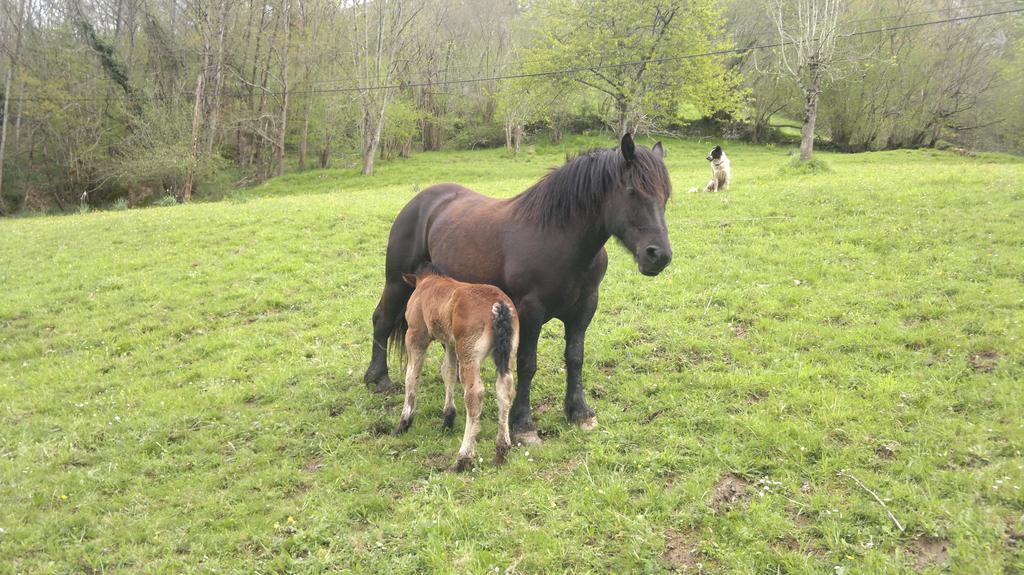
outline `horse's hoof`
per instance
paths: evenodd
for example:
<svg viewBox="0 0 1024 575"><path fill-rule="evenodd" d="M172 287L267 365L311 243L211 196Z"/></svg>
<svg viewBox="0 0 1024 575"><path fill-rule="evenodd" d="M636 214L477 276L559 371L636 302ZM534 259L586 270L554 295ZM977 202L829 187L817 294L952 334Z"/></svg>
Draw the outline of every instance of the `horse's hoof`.
<svg viewBox="0 0 1024 575"><path fill-rule="evenodd" d="M400 420L400 422L394 433L398 435L404 434L410 427L412 422L412 418L408 419L409 420L404 419Z"/></svg>
<svg viewBox="0 0 1024 575"><path fill-rule="evenodd" d="M397 392L398 386L393 383L387 375L385 375L376 380L375 387L372 388L375 393L384 394L392 394Z"/></svg>
<svg viewBox="0 0 1024 575"><path fill-rule="evenodd" d="M472 457L461 457L457 459L457 460L453 468L454 472L463 472L473 467L473 461Z"/></svg>
<svg viewBox="0 0 1024 575"><path fill-rule="evenodd" d="M580 430L587 431L593 431L597 426L597 420L596 416L591 416L578 421L576 424Z"/></svg>
<svg viewBox="0 0 1024 575"><path fill-rule="evenodd" d="M537 446L543 443L541 439L535 430L530 430L521 432L514 433L512 438L513 444L520 446Z"/></svg>
<svg viewBox="0 0 1024 575"><path fill-rule="evenodd" d="M454 409L449 410L445 410L443 413L443 430L450 430L453 428L456 415L456 410Z"/></svg>
<svg viewBox="0 0 1024 575"><path fill-rule="evenodd" d="M499 466L503 465L506 461L508 453L510 449L509 445L503 443L496 446L495 463L498 467Z"/></svg>

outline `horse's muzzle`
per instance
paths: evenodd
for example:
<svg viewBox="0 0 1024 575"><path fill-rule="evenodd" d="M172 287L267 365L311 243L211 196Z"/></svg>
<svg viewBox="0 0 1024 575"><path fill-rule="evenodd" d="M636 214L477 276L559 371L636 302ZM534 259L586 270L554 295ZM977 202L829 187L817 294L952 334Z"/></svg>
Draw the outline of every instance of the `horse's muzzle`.
<svg viewBox="0 0 1024 575"><path fill-rule="evenodd" d="M640 272L644 275L649 276L655 276L665 269L671 261L672 255L670 248L662 248L655 245L648 245L641 253L637 259Z"/></svg>

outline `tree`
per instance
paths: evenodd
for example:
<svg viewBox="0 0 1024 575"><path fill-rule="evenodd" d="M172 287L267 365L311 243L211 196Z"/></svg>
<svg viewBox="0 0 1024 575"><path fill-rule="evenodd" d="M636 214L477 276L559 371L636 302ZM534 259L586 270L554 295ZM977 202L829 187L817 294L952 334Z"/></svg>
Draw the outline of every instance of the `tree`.
<svg viewBox="0 0 1024 575"><path fill-rule="evenodd" d="M845 0L772 0L767 9L775 26L781 46L778 50L780 69L794 80L802 95L803 107L800 152L800 161L807 161L812 157L818 109L818 100L824 81L832 71L835 63L836 46L840 33L839 18L844 9Z"/></svg>
<svg viewBox="0 0 1024 575"><path fill-rule="evenodd" d="M371 175L384 126L389 101L396 89L394 83L409 62L408 48L412 43L412 24L425 5L409 0L362 0L353 6L351 15L353 64L357 71L354 77L360 83L357 87L361 114L359 129L362 149L362 174Z"/></svg>
<svg viewBox="0 0 1024 575"><path fill-rule="evenodd" d="M659 121L671 121L678 118L681 104L689 104L705 115L724 109L734 109L739 102L738 77L726 68L721 57L690 57L694 55L726 49L729 45L722 32L723 22L713 0L553 0L531 8L533 21L532 30L537 39L533 47L524 52L524 67L528 72L561 69L576 70L569 76L580 84L601 94L609 100L611 111L610 123L619 136L649 127Z"/></svg>
<svg viewBox="0 0 1024 575"><path fill-rule="evenodd" d="M19 64L23 32L26 15L26 0L20 0L18 10L12 14L10 10L11 6L5 1L4 20L3 24L12 28L13 32L5 35L9 38L14 37L13 46L5 45L4 49L8 56L8 65L4 85L2 112L2 128L0 128L0 215L7 213L7 207L3 197L3 177L9 118L11 90L14 79L14 73Z"/></svg>

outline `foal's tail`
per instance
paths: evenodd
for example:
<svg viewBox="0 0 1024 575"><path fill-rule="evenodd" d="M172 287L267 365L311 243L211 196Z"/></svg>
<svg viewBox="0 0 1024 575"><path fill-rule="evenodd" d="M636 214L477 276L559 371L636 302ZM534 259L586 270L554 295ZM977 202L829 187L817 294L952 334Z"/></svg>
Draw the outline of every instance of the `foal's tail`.
<svg viewBox="0 0 1024 575"><path fill-rule="evenodd" d="M492 355L499 375L508 375L511 361L512 347L514 332L512 321L512 311L505 302L497 302L492 307L492 313L494 340Z"/></svg>

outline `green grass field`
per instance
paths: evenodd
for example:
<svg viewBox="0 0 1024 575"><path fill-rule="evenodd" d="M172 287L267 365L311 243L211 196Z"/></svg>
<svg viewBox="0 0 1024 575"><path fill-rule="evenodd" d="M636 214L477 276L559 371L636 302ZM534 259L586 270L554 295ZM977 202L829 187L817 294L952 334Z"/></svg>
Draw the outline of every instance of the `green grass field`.
<svg viewBox="0 0 1024 575"><path fill-rule="evenodd" d="M1004 156L963 157L934 151L823 155L834 171L813 176L786 173L787 149L730 145L735 180L728 194L686 193L708 182L707 143L668 141L667 158L676 191L666 211L676 259L658 278L642 277L628 254L612 242L600 308L589 332L584 381L600 427L589 434L564 423L561 325L552 321L542 335L533 404L544 446L514 450L505 468L492 465L496 407L490 375L477 471L449 473L461 437L462 405L454 434L440 431L443 394L436 346L419 395L419 415L409 434L393 437L403 398L369 394L360 380L369 356L369 320L381 287L389 222L416 190L440 181L457 181L493 195L513 196L576 148L608 141L575 140L561 147L538 145L516 161L500 151L429 153L382 165L372 179L346 171L317 171L285 177L217 203L0 221L0 573L162 572L565 573L1024 573L1024 324L1024 161Z"/></svg>

